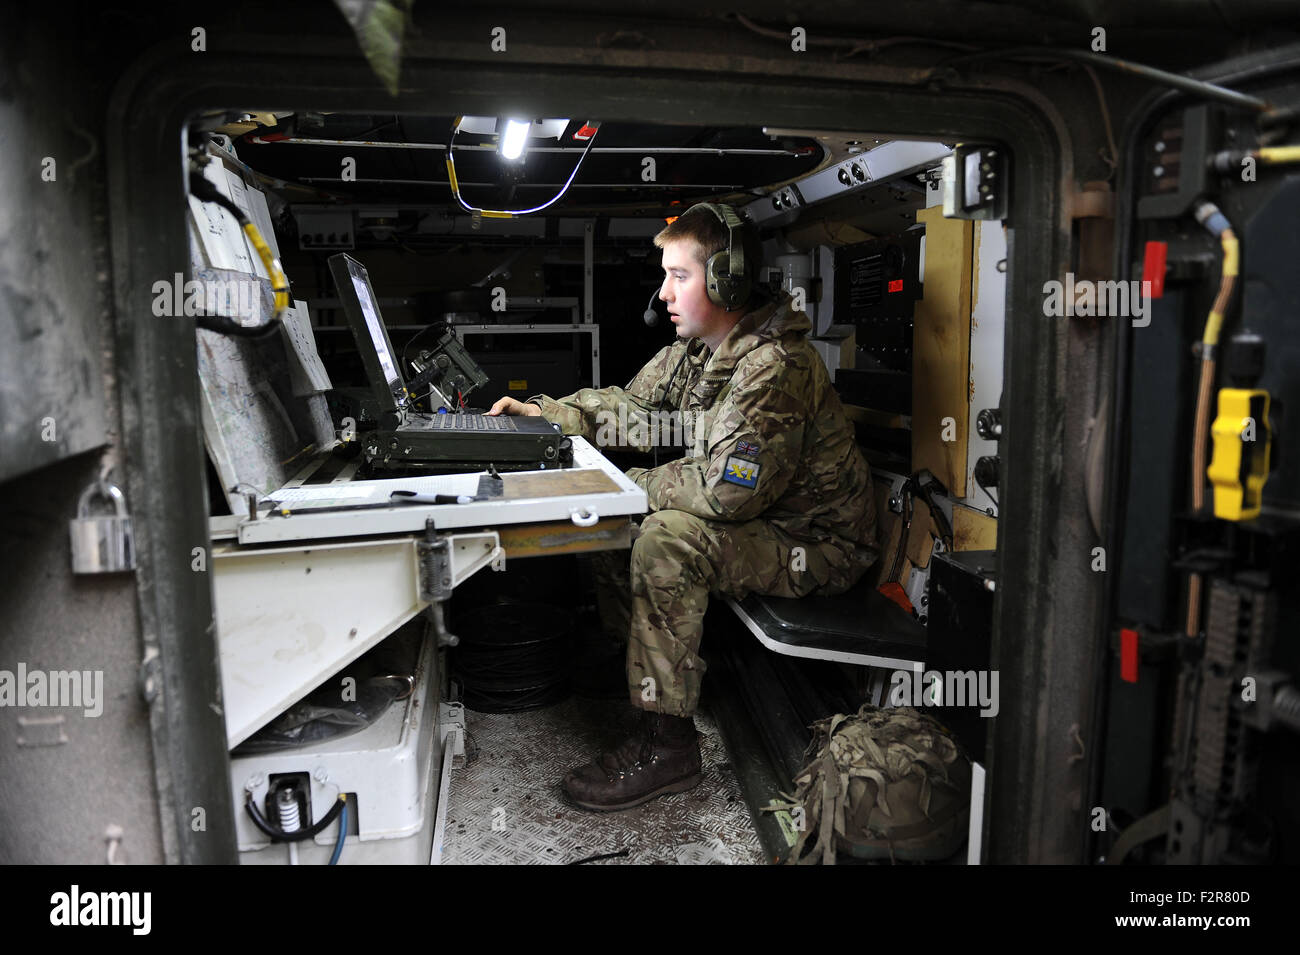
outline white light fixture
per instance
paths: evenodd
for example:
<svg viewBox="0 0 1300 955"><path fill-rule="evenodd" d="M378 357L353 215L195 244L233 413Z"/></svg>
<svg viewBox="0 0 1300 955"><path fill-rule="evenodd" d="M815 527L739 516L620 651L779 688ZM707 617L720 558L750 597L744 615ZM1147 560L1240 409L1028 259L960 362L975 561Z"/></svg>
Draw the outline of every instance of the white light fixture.
<svg viewBox="0 0 1300 955"><path fill-rule="evenodd" d="M510 161L517 160L522 156L532 122L507 119L504 132L500 137L500 152L503 158Z"/></svg>

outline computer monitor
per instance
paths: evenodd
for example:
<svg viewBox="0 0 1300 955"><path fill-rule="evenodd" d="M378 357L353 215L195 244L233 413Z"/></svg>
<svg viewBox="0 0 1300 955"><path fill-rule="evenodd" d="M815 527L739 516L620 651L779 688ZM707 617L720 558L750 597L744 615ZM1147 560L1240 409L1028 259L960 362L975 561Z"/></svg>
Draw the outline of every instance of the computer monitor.
<svg viewBox="0 0 1300 955"><path fill-rule="evenodd" d="M347 254L340 253L328 258L330 268L369 380L382 411L396 413L405 399L406 388L384 323L364 266Z"/></svg>

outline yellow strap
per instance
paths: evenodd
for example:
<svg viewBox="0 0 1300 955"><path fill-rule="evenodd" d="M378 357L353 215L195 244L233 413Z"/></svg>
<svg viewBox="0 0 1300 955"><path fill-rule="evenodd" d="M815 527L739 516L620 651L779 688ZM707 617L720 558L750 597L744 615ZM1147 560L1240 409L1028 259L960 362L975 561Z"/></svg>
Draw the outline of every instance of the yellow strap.
<svg viewBox="0 0 1300 955"><path fill-rule="evenodd" d="M1258 150L1259 157L1263 162L1273 164L1295 162L1300 161L1300 146L1281 146L1279 147L1265 147Z"/></svg>
<svg viewBox="0 0 1300 955"><path fill-rule="evenodd" d="M459 199L459 186L454 163L454 159L448 157L445 162L449 179L449 183L454 195ZM512 212L481 209L476 210L481 216L493 218L510 219L516 217Z"/></svg>
<svg viewBox="0 0 1300 955"><path fill-rule="evenodd" d="M1230 229L1223 232L1221 239L1223 256L1222 275L1227 276L1237 276L1239 267L1239 242Z"/></svg>
<svg viewBox="0 0 1300 955"><path fill-rule="evenodd" d="M1203 339L1203 344L1211 346L1217 346L1224 317L1222 313L1216 311L1212 311L1207 318Z"/></svg>
<svg viewBox="0 0 1300 955"><path fill-rule="evenodd" d="M267 270L274 295L274 313L271 320L279 319L289 305L288 284L287 278L279 262L275 257L254 223L250 221L243 225L243 229Z"/></svg>

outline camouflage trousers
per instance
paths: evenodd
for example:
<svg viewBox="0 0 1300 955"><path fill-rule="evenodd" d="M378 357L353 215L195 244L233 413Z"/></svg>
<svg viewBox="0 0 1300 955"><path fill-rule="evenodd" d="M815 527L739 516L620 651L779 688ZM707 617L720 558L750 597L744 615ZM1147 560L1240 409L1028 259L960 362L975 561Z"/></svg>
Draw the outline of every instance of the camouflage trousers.
<svg viewBox="0 0 1300 955"><path fill-rule="evenodd" d="M793 538L767 521L734 522L709 521L681 511L662 510L645 516L630 552L606 551L592 556L598 608L609 635L627 643L626 665L630 700L635 706L676 716L690 716L696 711L706 664L699 654L703 621L710 593L741 598L752 592L783 597L838 594L850 588L861 576L865 566L840 545L810 543Z"/></svg>

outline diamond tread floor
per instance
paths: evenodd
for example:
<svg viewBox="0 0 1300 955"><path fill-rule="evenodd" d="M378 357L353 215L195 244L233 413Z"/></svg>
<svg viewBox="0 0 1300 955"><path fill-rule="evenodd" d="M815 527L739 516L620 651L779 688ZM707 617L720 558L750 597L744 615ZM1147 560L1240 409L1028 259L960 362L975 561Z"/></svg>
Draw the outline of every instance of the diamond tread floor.
<svg viewBox="0 0 1300 955"><path fill-rule="evenodd" d="M570 768L593 759L600 749L621 740L635 725L635 712L623 701L605 702L573 698L549 707L518 714L487 714L466 710L468 760L463 767L453 767L444 841L443 864L565 864L591 859L594 864L758 864L765 858L721 736L714 722L703 709L695 717L700 736L705 780L694 790L655 799L641 806L615 813L594 813L572 805L561 791L560 780Z"/></svg>

